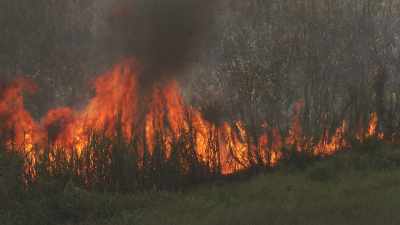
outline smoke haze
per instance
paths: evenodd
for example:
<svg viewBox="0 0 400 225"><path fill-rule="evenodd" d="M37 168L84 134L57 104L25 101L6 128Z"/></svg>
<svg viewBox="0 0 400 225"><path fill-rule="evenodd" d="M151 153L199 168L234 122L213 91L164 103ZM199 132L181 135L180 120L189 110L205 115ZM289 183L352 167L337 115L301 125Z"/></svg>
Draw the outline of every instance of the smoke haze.
<svg viewBox="0 0 400 225"><path fill-rule="evenodd" d="M212 19L211 10L211 1L185 0L171 0L167 1L155 0L133 0L115 3L110 16L110 23L113 33L111 42L113 47L118 49L124 55L128 57L135 57L143 67L144 71L140 78L140 84L145 87L161 80L168 79L172 76L177 76L180 70L195 57L196 51L200 48L200 44L209 28L210 20Z"/></svg>

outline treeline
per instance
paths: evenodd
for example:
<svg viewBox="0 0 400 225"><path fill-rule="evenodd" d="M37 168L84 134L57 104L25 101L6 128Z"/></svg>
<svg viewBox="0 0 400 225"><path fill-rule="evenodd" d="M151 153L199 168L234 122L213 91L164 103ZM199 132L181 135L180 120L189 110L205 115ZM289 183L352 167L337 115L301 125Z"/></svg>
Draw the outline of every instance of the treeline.
<svg viewBox="0 0 400 225"><path fill-rule="evenodd" d="M319 1L313 0L283 1L255 1L230 1L225 5L228 9L217 23L219 29L216 47L212 49L211 55L199 69L201 76L197 76L190 92L194 92L194 100L202 107L220 117L239 118L247 121L249 126L256 126L261 121L267 120L274 127L287 128L294 103L300 99L304 100L305 106L302 121L305 132L310 135L319 135L324 127L336 128L343 120L351 121L350 128L356 130L367 121L371 112L377 112L379 119L379 129L389 136L397 136L399 129L399 93L400 89L399 68L400 33L398 16L400 12L399 2L387 0L374 1L370 0L355 1L347 0L336 1L328 0ZM202 98L205 89L209 94L206 98Z"/></svg>

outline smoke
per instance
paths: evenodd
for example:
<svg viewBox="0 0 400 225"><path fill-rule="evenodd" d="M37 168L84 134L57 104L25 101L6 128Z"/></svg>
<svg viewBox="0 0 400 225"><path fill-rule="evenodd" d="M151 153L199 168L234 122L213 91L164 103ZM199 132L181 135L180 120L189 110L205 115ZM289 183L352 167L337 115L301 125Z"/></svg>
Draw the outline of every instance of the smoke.
<svg viewBox="0 0 400 225"><path fill-rule="evenodd" d="M109 19L112 33L112 46L120 51L124 57L133 57L138 60L143 69L140 78L140 83L141 87L147 88L157 82L170 79L175 76L179 76L179 72L195 58L204 41L209 30L212 18L212 7L211 0L124 0L113 5L111 15Z"/></svg>

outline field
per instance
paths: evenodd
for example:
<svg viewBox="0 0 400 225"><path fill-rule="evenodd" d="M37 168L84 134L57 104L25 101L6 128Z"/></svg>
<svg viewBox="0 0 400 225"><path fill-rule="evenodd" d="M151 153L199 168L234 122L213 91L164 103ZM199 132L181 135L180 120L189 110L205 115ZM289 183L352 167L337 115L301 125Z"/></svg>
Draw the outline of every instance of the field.
<svg viewBox="0 0 400 225"><path fill-rule="evenodd" d="M62 187L58 184L43 180L40 186L28 191L14 189L1 197L5 199L2 204L0 218L3 225L54 225L94 225L163 224L167 225L214 224L240 224L244 225L273 224L399 224L400 216L396 211L400 201L400 148L378 144L371 144L357 147L347 152L340 153L330 158L313 161L309 166L299 169L298 165L286 161L275 170L252 176L241 175L190 187L184 190L173 192L151 190L142 192L124 194L89 192L76 187L70 182ZM5 186L10 186L12 182L7 182Z"/></svg>
<svg viewBox="0 0 400 225"><path fill-rule="evenodd" d="M400 0L246 0L105 0L39 1L13 0L0 3L0 99L0 225L249 225L268 224L287 225L400 224L400 145L400 28Z"/></svg>

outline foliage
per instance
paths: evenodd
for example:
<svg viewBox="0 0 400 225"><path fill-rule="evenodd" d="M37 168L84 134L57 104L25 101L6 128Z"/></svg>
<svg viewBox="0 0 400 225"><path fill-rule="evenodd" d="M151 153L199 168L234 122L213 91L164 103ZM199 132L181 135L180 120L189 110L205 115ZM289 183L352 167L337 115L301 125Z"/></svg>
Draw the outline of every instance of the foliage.
<svg viewBox="0 0 400 225"><path fill-rule="evenodd" d="M398 162L398 158L392 156L392 152L398 152L398 147L381 145L375 149L363 154L347 151L330 158L317 161L309 166L305 172L301 172L282 168L270 173L257 176L245 181L213 182L186 189L184 192L144 191L128 194L90 191L86 191L76 186L73 182L69 182L62 188L45 193L32 190L6 211L0 211L0 218L5 224L56 225L95 225L112 224L116 225L139 224L263 224L335 224L375 224L381 222L388 224L397 224L400 220L395 210L400 201L396 194L399 190L399 167L394 164L381 164L387 161Z"/></svg>

